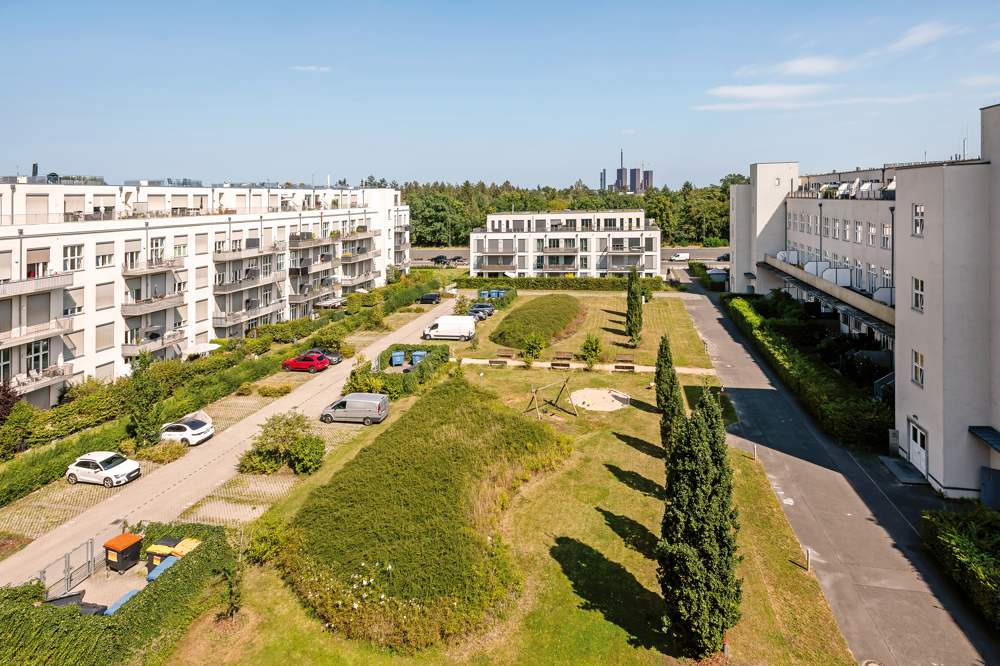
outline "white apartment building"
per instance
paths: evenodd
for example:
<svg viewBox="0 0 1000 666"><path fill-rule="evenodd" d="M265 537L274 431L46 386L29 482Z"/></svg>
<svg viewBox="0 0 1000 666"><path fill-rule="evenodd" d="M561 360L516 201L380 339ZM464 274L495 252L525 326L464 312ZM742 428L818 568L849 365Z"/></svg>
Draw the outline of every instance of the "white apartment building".
<svg viewBox="0 0 1000 666"><path fill-rule="evenodd" d="M982 497L985 503L1000 506L1000 209L1000 104L982 109L982 149L980 158L906 164L886 164L884 168L798 177L798 163L752 164L750 184L732 187L731 219L732 245L731 290L742 292L783 288L839 314L842 332L872 336L894 352L896 419L900 455L912 462L934 487L952 496Z"/></svg>
<svg viewBox="0 0 1000 666"><path fill-rule="evenodd" d="M409 268L409 211L396 190L295 186L283 184L201 186L200 181L128 181L122 186L106 184L102 178L63 178L54 175L0 177L0 376L10 378L31 403L47 408L55 403L62 383L91 374L105 381L116 377L130 357L147 348L158 358L175 358L190 346L217 338L241 336L254 326L307 316L318 304L357 290L382 286L390 263L406 273Z"/></svg>
<svg viewBox="0 0 1000 666"><path fill-rule="evenodd" d="M660 230L652 219L646 219L643 210L564 210L537 212L496 213L487 215L487 226L474 229L470 236L470 275L474 277L626 277L634 265L643 277L660 277Z"/></svg>

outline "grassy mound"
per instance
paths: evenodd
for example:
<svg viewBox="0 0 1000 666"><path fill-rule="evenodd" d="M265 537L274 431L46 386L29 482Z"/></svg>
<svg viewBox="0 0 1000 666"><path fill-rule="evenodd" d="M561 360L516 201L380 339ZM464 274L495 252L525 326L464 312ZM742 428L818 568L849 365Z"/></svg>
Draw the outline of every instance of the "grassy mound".
<svg viewBox="0 0 1000 666"><path fill-rule="evenodd" d="M509 313L489 337L496 344L523 350L525 339L532 333L539 333L547 343L556 335L565 329L581 311L580 302L575 298L565 294L551 294L534 299L516 308Z"/></svg>
<svg viewBox="0 0 1000 666"><path fill-rule="evenodd" d="M529 478L530 472L552 467L570 451L570 440L544 425L504 406L494 395L456 376L433 389L332 477L331 482L313 492L293 521L298 536L280 559L286 577L300 595L330 626L344 635L407 652L458 639L502 613L521 588L521 577L493 525L509 501L507 494Z"/></svg>

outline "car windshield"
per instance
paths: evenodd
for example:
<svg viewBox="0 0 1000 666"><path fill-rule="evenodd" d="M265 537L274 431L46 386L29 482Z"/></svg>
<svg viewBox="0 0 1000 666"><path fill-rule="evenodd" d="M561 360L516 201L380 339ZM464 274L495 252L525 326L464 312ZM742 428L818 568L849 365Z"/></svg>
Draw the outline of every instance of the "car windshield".
<svg viewBox="0 0 1000 666"><path fill-rule="evenodd" d="M106 470L110 469L126 461L128 459L118 454L116 454L100 462L100 464L103 469Z"/></svg>
<svg viewBox="0 0 1000 666"><path fill-rule="evenodd" d="M184 425L193 430L197 430L207 425L205 422L198 420L191 420L180 424Z"/></svg>

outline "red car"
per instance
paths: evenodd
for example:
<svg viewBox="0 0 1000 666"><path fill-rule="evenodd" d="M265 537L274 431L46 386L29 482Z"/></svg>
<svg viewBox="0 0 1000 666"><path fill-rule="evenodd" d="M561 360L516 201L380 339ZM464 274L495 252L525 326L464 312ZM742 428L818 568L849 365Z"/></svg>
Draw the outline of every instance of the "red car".
<svg viewBox="0 0 1000 666"><path fill-rule="evenodd" d="M320 354L311 355L307 354L287 360L282 366L284 371L290 371L294 370L301 371L307 371L310 373L315 373L326 368L329 364L329 360L324 355Z"/></svg>

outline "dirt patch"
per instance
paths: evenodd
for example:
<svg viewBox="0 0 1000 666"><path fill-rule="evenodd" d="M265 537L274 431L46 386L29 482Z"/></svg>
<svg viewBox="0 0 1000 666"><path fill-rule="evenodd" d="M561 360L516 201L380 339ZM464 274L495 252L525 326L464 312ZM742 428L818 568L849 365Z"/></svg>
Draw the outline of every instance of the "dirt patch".
<svg viewBox="0 0 1000 666"><path fill-rule="evenodd" d="M550 342L550 346L562 340L570 337L577 333L587 317L588 309L584 303L580 300L580 312L563 331L555 335Z"/></svg>
<svg viewBox="0 0 1000 666"><path fill-rule="evenodd" d="M8 532L0 532L0 561L11 555L33 541L34 539L21 535Z"/></svg>

